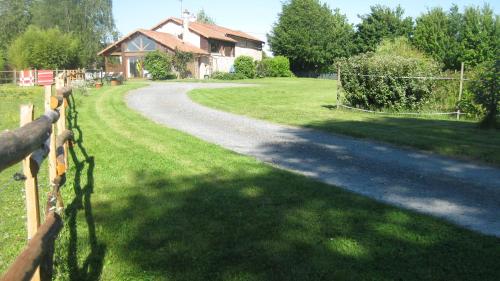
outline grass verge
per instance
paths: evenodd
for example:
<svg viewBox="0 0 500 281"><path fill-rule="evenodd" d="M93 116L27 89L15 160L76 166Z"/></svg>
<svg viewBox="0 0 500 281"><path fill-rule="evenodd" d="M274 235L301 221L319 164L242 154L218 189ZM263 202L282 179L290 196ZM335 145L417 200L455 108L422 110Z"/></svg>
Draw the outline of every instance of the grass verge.
<svg viewBox="0 0 500 281"><path fill-rule="evenodd" d="M500 240L462 229L437 219L392 207L295 174L279 170L176 131L154 124L126 107L123 99L126 92L142 85L130 84L120 87L106 87L85 97L77 96L68 121L76 135L76 144L71 150L72 163L67 186L63 189L66 204L65 227L57 244L56 267L59 280L393 280L498 280L500 276ZM17 245L2 236L1 251L18 252ZM24 221L20 219L9 228L0 227L0 233L11 233L13 228L24 229ZM10 257L1 265L0 272L11 262ZM2 206L10 204L0 194Z"/></svg>
<svg viewBox="0 0 500 281"><path fill-rule="evenodd" d="M365 138L416 148L449 156L477 160L493 164L500 165L500 131L486 131L478 129L477 124L471 121L458 121L445 117L430 118L432 117L414 118L369 114L335 109L336 101L336 81L311 79L295 79L267 79L246 81L260 85L259 87L243 88L208 89L196 90L190 93L190 97L197 102L218 109L274 122L317 129L328 132L343 134L356 137Z"/></svg>

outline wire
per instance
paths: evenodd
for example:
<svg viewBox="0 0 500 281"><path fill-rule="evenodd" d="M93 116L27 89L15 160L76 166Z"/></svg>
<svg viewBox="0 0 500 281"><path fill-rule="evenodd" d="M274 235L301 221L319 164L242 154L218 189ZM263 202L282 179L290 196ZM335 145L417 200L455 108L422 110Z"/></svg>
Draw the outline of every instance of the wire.
<svg viewBox="0 0 500 281"><path fill-rule="evenodd" d="M397 113L382 112L369 110L361 109L343 105L340 105L340 107L363 112L377 114L396 115L430 115L455 115L459 114L461 115L465 115L465 113L455 112L434 113L419 113L405 112Z"/></svg>
<svg viewBox="0 0 500 281"><path fill-rule="evenodd" d="M386 75L373 75L353 74L348 74L342 73L343 76L356 76L365 77L380 78L384 78L403 79L409 79L428 80L460 80L460 78L448 77L436 77L416 76L415 77L409 76L404 76L398 77ZM464 77L463 81L472 81L474 80L466 79Z"/></svg>

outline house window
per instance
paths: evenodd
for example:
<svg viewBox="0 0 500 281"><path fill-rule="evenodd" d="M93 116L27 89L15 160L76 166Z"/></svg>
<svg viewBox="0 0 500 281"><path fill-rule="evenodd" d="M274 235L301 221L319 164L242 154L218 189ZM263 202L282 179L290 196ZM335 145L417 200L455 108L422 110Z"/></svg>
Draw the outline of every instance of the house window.
<svg viewBox="0 0 500 281"><path fill-rule="evenodd" d="M153 51L157 49L157 45L154 41L147 37L142 35L138 35L138 36L128 42L126 51L131 52L136 52Z"/></svg>
<svg viewBox="0 0 500 281"><path fill-rule="evenodd" d="M211 53L215 53L220 54L221 47L221 43L220 42L216 42L212 41L211 44Z"/></svg>

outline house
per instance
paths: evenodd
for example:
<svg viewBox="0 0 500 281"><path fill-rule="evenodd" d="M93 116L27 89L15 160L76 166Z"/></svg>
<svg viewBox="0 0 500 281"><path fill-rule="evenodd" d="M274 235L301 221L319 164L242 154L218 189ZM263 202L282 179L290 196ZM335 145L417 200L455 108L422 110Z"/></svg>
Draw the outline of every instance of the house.
<svg viewBox="0 0 500 281"><path fill-rule="evenodd" d="M101 51L98 55L105 57L105 68L107 72L123 73L126 78L133 78L141 76L141 70L140 63L148 52L158 50L169 53L173 53L177 50L194 53L195 60L188 67L192 77L202 79L209 76L215 72L229 72L232 68L236 58L243 55L250 56L256 60L262 60L263 41L243 32L215 25L196 22L187 10L183 15L183 19L171 17L159 23L149 30L139 29L127 35Z"/></svg>

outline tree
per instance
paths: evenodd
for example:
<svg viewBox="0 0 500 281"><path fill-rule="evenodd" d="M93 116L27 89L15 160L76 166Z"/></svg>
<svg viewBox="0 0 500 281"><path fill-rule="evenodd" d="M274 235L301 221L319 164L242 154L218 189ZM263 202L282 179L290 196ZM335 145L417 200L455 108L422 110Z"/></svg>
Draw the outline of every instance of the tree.
<svg viewBox="0 0 500 281"><path fill-rule="evenodd" d="M282 10L277 23L273 26L273 30L268 36L268 40L272 51L276 55L284 56L290 59L291 67L295 73L306 72L313 72L317 73L332 65L335 59L342 57L346 57L352 54L354 45L353 46L354 31L352 25L349 24L345 15L340 14L339 10L332 11L326 4L322 4L317 0L291 0L284 3Z"/></svg>
<svg viewBox="0 0 500 281"><path fill-rule="evenodd" d="M453 30L456 28L452 21L457 19L458 14L451 15L451 12L457 10L453 10L448 14L441 8L434 8L417 18L416 22L416 26L412 40L413 44L423 51L444 64L445 68L452 69L456 69L460 64L457 59L460 46L455 38L458 34L457 30Z"/></svg>
<svg viewBox="0 0 500 281"><path fill-rule="evenodd" d="M211 17L206 13L204 9L202 9L198 12L196 21L200 23L213 24L215 24L216 23L214 18Z"/></svg>
<svg viewBox="0 0 500 281"><path fill-rule="evenodd" d="M414 45L437 60L443 63L446 69L458 70L463 61L469 68L475 66L483 62L495 59L495 49L497 45L495 33L498 23L498 16L495 16L491 8L487 4L483 8L475 7L466 7L461 14L458 6L454 5L447 13L440 8L434 8L423 14L416 21L416 26L412 41Z"/></svg>
<svg viewBox="0 0 500 281"><path fill-rule="evenodd" d="M33 18L33 24L45 29L57 27L62 31L66 33L72 33L79 37L81 49L79 53L82 66L92 66L96 61L98 51L102 49L111 39L117 39L112 11L112 0L39 0L34 2L32 10Z"/></svg>
<svg viewBox="0 0 500 281"><path fill-rule="evenodd" d="M30 6L31 8L31 0L0 0L0 25L2 29L2 32L0 32L0 49L5 50L15 37L16 38L20 34L27 28L30 23L31 19Z"/></svg>
<svg viewBox="0 0 500 281"><path fill-rule="evenodd" d="M498 27L498 16L495 17L492 9L486 4L483 8L475 7L466 7L463 14L461 28L460 32L461 36L460 45L461 51L458 57L459 61L465 63L469 66L475 66L485 62L497 59L495 51L497 47L498 39L496 31Z"/></svg>
<svg viewBox="0 0 500 281"><path fill-rule="evenodd" d="M399 6L394 9L385 6L377 5L371 7L371 11L370 14L360 16L361 22L357 26L357 43L358 51L361 52L375 51L376 48L384 38L393 38L403 36L408 36L412 33L413 27L413 21L411 17L403 18L404 10Z"/></svg>
<svg viewBox="0 0 500 281"><path fill-rule="evenodd" d="M470 89L475 96L475 101L479 104L481 104L486 111L486 115L480 125L481 128L490 129L497 127L497 116L499 112L500 104L500 90L499 86L500 82L500 60L499 60L482 63L477 69L477 73L470 85Z"/></svg>
<svg viewBox="0 0 500 281"><path fill-rule="evenodd" d="M78 61L79 41L72 34L64 34L58 28L43 30L34 26L30 26L26 31L11 43L8 52L8 58L10 65L19 69L27 68L50 69L55 69L74 68L78 66Z"/></svg>

